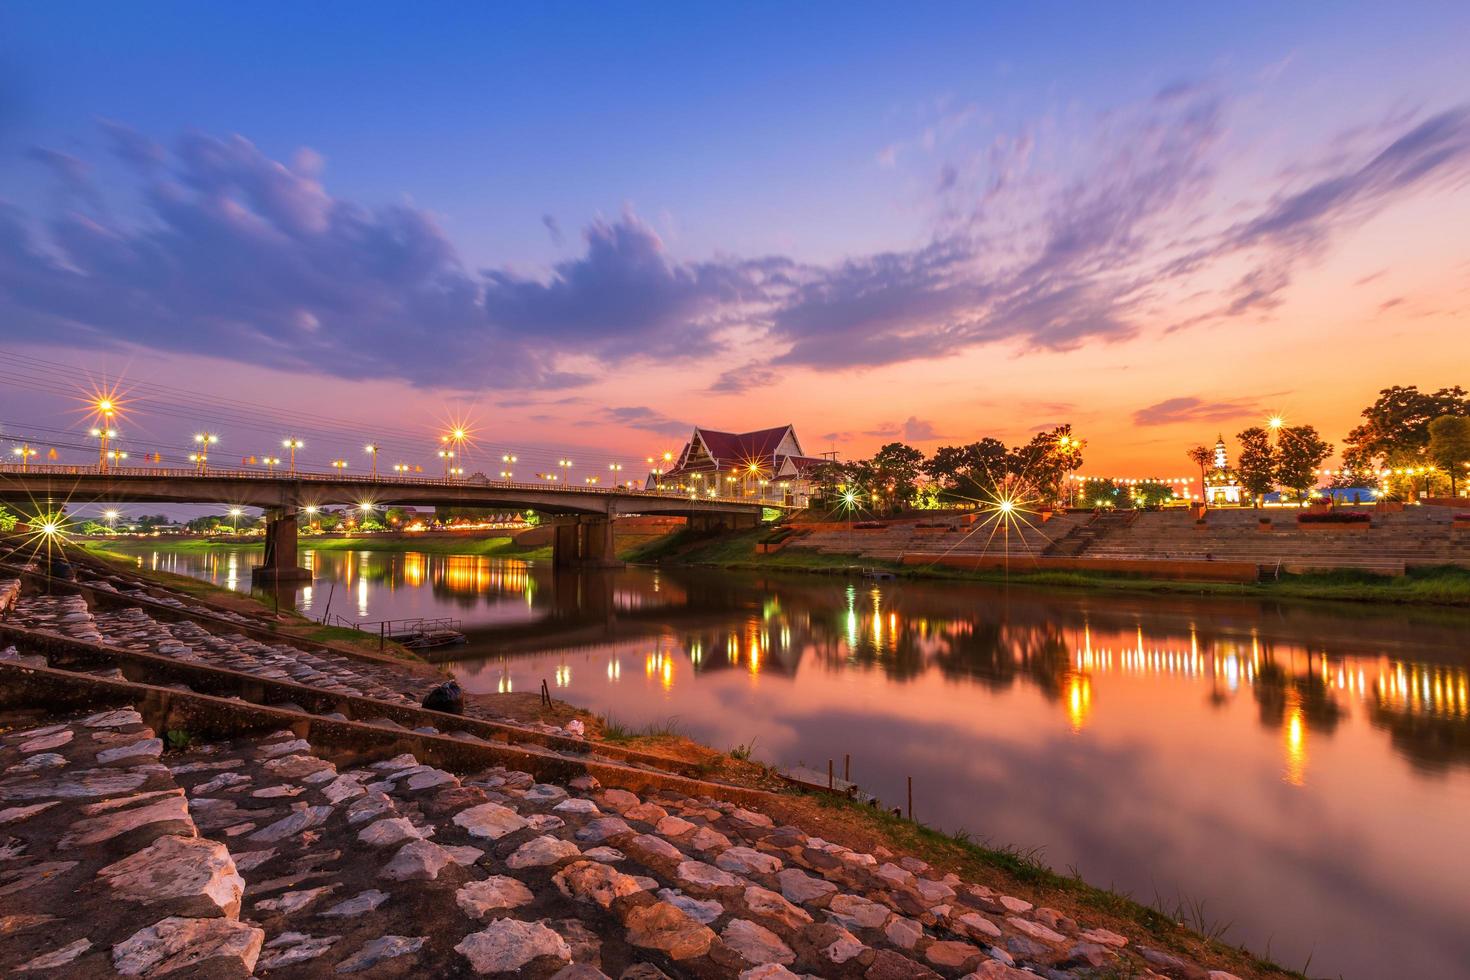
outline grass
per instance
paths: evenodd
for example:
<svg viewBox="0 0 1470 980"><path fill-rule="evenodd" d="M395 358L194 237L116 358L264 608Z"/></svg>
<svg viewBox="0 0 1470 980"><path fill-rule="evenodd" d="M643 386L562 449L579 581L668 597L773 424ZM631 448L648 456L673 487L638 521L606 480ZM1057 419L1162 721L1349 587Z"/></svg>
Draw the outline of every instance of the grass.
<svg viewBox="0 0 1470 980"><path fill-rule="evenodd" d="M641 727L630 726L610 717L598 717L601 739L611 742L627 742L643 738L682 738L682 728L676 715L662 721L650 723Z"/></svg>
<svg viewBox="0 0 1470 980"><path fill-rule="evenodd" d="M857 566L884 570L905 578L965 581L1139 594L1178 594L1235 597L1313 599L1425 605L1470 606L1470 569L1446 566L1413 569L1402 576L1389 577L1353 570L1283 576L1253 584L1152 579L1122 574L1073 571L1016 571L970 570L929 566L908 566L855 554L828 554L793 546L765 556L756 552L755 545L767 532L756 530L706 537L680 533L650 544L635 560L661 560L694 565L709 565L735 570L833 571Z"/></svg>
<svg viewBox="0 0 1470 980"><path fill-rule="evenodd" d="M740 761L750 761L757 739L753 736L749 743L742 743L731 748L728 753L731 758Z"/></svg>

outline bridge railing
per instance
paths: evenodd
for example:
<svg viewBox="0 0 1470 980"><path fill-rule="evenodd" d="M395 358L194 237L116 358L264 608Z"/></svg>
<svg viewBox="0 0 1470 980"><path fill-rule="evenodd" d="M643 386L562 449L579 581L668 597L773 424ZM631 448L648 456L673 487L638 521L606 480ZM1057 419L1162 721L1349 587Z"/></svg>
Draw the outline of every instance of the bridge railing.
<svg viewBox="0 0 1470 980"><path fill-rule="evenodd" d="M301 470L285 471L214 467L204 469L189 467L110 466L105 469L95 465L37 464L0 463L0 475L134 478L138 477L268 481L285 483L326 484L348 484L365 486L440 487L502 489L557 493L611 496L628 495L664 500L694 501L779 507L783 504L776 498L753 496L730 496L672 492L632 487L574 486L559 481L525 482L471 478L328 473Z"/></svg>

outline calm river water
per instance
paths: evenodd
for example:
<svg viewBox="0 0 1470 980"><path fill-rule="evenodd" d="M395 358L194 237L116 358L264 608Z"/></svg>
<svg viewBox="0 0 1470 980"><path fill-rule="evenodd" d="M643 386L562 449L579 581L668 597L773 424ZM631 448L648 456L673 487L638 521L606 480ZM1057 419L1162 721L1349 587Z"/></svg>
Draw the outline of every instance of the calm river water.
<svg viewBox="0 0 1470 980"><path fill-rule="evenodd" d="M759 760L821 769L850 755L853 779L891 805L902 802L906 777L913 776L915 816L928 824L1043 852L1047 862L1148 902L1203 901L1205 918L1230 927L1227 937L1322 977L1470 976L1470 616L1447 611L1056 593L978 586L639 569L607 574L553 574L548 566L480 557L306 551L318 578L297 600L304 613L365 621L421 616L454 616L472 637L450 666L470 691L536 690L544 678L560 696L633 726L676 719L687 735L720 748L753 742ZM219 549L206 553L137 549L142 564L245 589L254 552Z"/></svg>

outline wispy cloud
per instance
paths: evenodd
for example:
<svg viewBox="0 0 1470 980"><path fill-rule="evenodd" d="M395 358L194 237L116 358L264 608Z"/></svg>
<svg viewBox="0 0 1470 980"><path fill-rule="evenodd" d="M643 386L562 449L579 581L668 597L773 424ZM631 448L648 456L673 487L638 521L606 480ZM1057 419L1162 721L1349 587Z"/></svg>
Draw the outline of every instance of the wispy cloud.
<svg viewBox="0 0 1470 980"><path fill-rule="evenodd" d="M631 363L671 364L726 357L709 391L727 395L773 386L788 369L842 370L940 358L992 343L1027 353L1126 341L1148 331L1203 326L1275 309L1302 268L1324 254L1340 236L1402 199L1470 179L1470 109L1459 107L1419 120L1376 123L1301 169L1286 168L1262 201L1226 198L1216 175L1230 102L1207 85L1179 84L1142 103L1100 115L1081 135L1038 123L988 135L970 108L946 110L913 142L937 172L933 234L919 245L814 266L781 255L692 261L673 256L652 228L632 212L587 225L576 253L536 275L503 268L471 270L430 213L409 205L368 208L327 190L321 157L305 148L283 164L242 137L186 133L169 151L118 122L100 123L113 152L130 165L146 211L109 211L84 159L40 147L28 154L53 175L58 192L50 209L37 216L0 202L0 314L15 339L230 355L270 367L471 388L567 388ZM1037 161L1077 160L1061 177ZM561 239L561 225L548 216L547 233ZM966 140L979 141L970 156L957 151Z"/></svg>
<svg viewBox="0 0 1470 980"><path fill-rule="evenodd" d="M1246 399L1220 400L1209 400L1196 396L1182 396L1164 400L1133 412L1133 423L1139 426L1154 426L1190 422L1220 422L1262 415L1263 410L1256 402Z"/></svg>

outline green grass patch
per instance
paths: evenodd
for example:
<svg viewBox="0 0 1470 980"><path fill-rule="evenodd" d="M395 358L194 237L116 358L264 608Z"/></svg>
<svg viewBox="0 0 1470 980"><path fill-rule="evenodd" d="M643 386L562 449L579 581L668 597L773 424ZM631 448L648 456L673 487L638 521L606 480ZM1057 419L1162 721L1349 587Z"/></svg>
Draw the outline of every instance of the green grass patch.
<svg viewBox="0 0 1470 980"><path fill-rule="evenodd" d="M791 545L773 554L758 554L755 547L767 532L756 530L671 542L645 559L746 570L830 571L857 567L886 570L904 578L962 581L1139 594L1176 594L1236 597L1310 599L1470 607L1470 569L1451 565L1413 569L1402 576L1384 576L1353 570L1282 576L1252 584L1153 579L1129 574L1076 571L970 570L933 565L911 566L855 554L830 554Z"/></svg>

